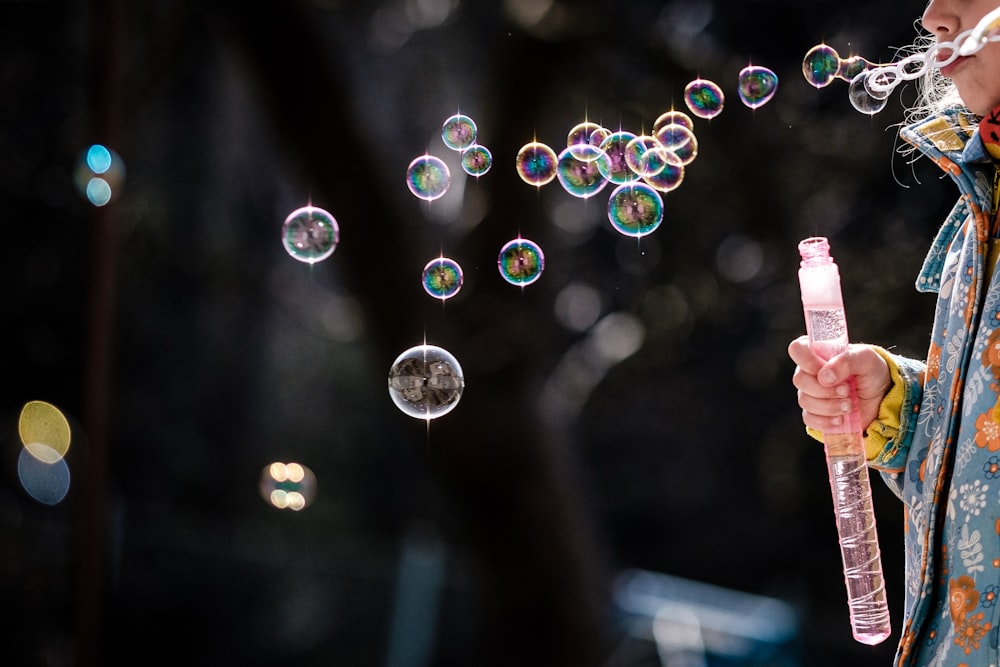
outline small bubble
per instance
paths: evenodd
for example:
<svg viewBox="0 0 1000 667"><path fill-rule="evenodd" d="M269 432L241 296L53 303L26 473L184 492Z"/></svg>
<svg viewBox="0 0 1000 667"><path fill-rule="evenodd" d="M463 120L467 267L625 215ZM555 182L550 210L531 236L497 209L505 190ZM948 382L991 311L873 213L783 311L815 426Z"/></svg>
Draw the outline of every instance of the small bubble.
<svg viewBox="0 0 1000 667"><path fill-rule="evenodd" d="M588 144L566 147L559 156L557 166L557 176L561 185L566 192L576 197L586 199L598 193L609 183L600 171L599 162L605 156L600 148Z"/></svg>
<svg viewBox="0 0 1000 667"><path fill-rule="evenodd" d="M282 229L282 240L284 248L291 257L304 263L313 264L329 257L335 251L340 239L339 225L334 217L326 210L309 205L292 211L285 219Z"/></svg>
<svg viewBox="0 0 1000 667"><path fill-rule="evenodd" d="M756 109L770 101L775 95L778 85L778 76L771 70L764 67L750 65L742 69L738 76L738 95L742 102L749 108Z"/></svg>
<svg viewBox="0 0 1000 667"><path fill-rule="evenodd" d="M655 153L659 159L664 163L656 173L642 177L644 182L660 192L669 192L679 187L685 177L685 165L673 152L664 150Z"/></svg>
<svg viewBox="0 0 1000 667"><path fill-rule="evenodd" d="M724 95L722 89L714 82L703 79L696 79L687 84L684 91L684 100L691 113L701 118L710 119L715 117L723 110L724 102Z"/></svg>
<svg viewBox="0 0 1000 667"><path fill-rule="evenodd" d="M464 278L461 266L454 260L444 257L439 257L428 262L422 271L422 283L425 290L429 295L443 301L456 295L462 287Z"/></svg>
<svg viewBox="0 0 1000 667"><path fill-rule="evenodd" d="M504 280L513 285L522 286L531 284L539 279L544 268L544 255L541 248L532 241L518 237L505 244L500 251L498 259L498 268Z"/></svg>
<svg viewBox="0 0 1000 667"><path fill-rule="evenodd" d="M639 180L640 176L630 169L626 159L627 146L637 135L626 130L619 130L607 136L600 145L600 149L607 155L596 163L602 175L609 181L615 184L620 184Z"/></svg>
<svg viewBox="0 0 1000 667"><path fill-rule="evenodd" d="M456 151L462 151L474 144L477 138L477 128L476 124L470 117L460 114L456 114L447 119L442 126L442 140L449 149Z"/></svg>
<svg viewBox="0 0 1000 667"><path fill-rule="evenodd" d="M696 136L692 130L683 124L672 123L661 126L653 135L664 148L675 155L683 165L689 164L697 157L699 145Z"/></svg>
<svg viewBox="0 0 1000 667"><path fill-rule="evenodd" d="M558 158L554 150L546 144L534 141L523 146L516 155L516 168L519 175L526 183L536 186L542 186L552 181L556 176Z"/></svg>
<svg viewBox="0 0 1000 667"><path fill-rule="evenodd" d="M883 110L888 103L889 95L889 91L885 91L873 92L867 85L868 72L861 72L852 81L848 89L849 99L853 107L858 111L869 115L873 115Z"/></svg>
<svg viewBox="0 0 1000 667"><path fill-rule="evenodd" d="M414 159L410 164L406 173L406 180L408 188L413 195L423 200L430 201L437 199L444 195L450 186L451 179L450 172L447 166L441 159L434 156L425 154Z"/></svg>
<svg viewBox="0 0 1000 667"><path fill-rule="evenodd" d="M680 125L693 132L694 128L694 122L688 115L681 111L671 109L658 117L653 124L652 129L654 136L663 127L669 125Z"/></svg>
<svg viewBox="0 0 1000 667"><path fill-rule="evenodd" d="M825 44L820 44L811 48L804 57L802 65L803 74L807 82L818 89L830 84L837 75L841 66L841 60L837 50Z"/></svg>
<svg viewBox="0 0 1000 667"><path fill-rule="evenodd" d="M488 172L492 166L493 161L491 152L484 146L477 144L473 144L461 152L461 162L463 170L468 174L477 178Z"/></svg>
<svg viewBox="0 0 1000 667"><path fill-rule="evenodd" d="M664 149L662 145L653 135L637 135L626 144L624 156L629 169L641 177L656 174L665 163L658 153Z"/></svg>
<svg viewBox="0 0 1000 667"><path fill-rule="evenodd" d="M615 230L626 236L642 237L656 230L663 220L663 202L659 193L646 183L630 183L618 186L609 197L608 206L608 217Z"/></svg>
<svg viewBox="0 0 1000 667"><path fill-rule="evenodd" d="M416 418L431 420L447 414L457 406L464 390L464 378L462 369L456 358L448 351L437 346L424 344L415 346L401 353L392 364L388 376L388 391L393 402L404 414Z"/></svg>

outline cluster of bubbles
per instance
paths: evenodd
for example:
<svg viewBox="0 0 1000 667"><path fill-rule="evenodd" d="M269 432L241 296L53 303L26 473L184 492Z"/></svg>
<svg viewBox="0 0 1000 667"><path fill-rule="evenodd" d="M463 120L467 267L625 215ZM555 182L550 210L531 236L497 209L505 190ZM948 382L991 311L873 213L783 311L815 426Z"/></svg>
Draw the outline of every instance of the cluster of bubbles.
<svg viewBox="0 0 1000 667"><path fill-rule="evenodd" d="M21 447L17 462L17 474L23 489L35 500L46 505L56 505L64 499L70 488L70 471L65 459L71 443L71 430L69 422L65 416L57 407L45 401L33 400L22 406L18 420L18 431Z"/></svg>
<svg viewBox="0 0 1000 667"><path fill-rule="evenodd" d="M125 177L125 165L121 157L113 150L101 144L93 144L81 153L76 162L73 175L74 183L78 193L94 206L103 207L119 196L124 183Z"/></svg>
<svg viewBox="0 0 1000 667"><path fill-rule="evenodd" d="M893 90L903 82L922 78L930 69L945 67L959 58L974 54L991 41L1000 41L1000 6L984 16L974 28L961 33L952 41L938 42L927 50L907 56L894 63L877 64L858 56L842 58L834 48L822 43L811 48L804 57L802 67L803 75L810 84L818 88L825 87L837 78L849 82L848 95L852 106L861 113L873 115L884 109Z"/></svg>
<svg viewBox="0 0 1000 667"><path fill-rule="evenodd" d="M313 502L316 496L317 484L315 475L308 467L296 462L273 462L262 470L258 486L258 490L265 502L279 509L301 510Z"/></svg>
<svg viewBox="0 0 1000 667"><path fill-rule="evenodd" d="M465 114L457 113L444 121L441 131L442 142L449 149L459 153L462 167L466 173L477 178L485 174L491 169L493 160L491 151L485 146L478 143L478 128L474 120ZM451 183L451 174L447 165L440 157L427 153L413 159L406 170L406 182L409 190L417 198L428 201L436 200L447 192Z"/></svg>

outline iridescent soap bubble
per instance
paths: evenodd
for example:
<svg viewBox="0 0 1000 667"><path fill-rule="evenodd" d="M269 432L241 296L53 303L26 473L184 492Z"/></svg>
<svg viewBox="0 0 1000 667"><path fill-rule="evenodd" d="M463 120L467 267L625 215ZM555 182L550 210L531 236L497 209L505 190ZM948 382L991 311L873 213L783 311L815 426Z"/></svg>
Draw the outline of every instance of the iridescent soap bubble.
<svg viewBox="0 0 1000 667"><path fill-rule="evenodd" d="M680 125L693 132L694 128L694 122L689 116L681 111L672 109L658 116L652 127L652 131L654 135L663 127L669 125Z"/></svg>
<svg viewBox="0 0 1000 667"><path fill-rule="evenodd" d="M540 246L530 240L518 237L505 244L500 251L498 259L498 266L500 273L504 280L513 285L524 286L533 283L539 279L544 268L544 255Z"/></svg>
<svg viewBox="0 0 1000 667"><path fill-rule="evenodd" d="M884 109L888 102L889 96L889 91L881 91L873 92L868 85L868 72L864 71L858 74L850 84L848 90L849 99L853 107L860 112L870 115L874 115Z"/></svg>
<svg viewBox="0 0 1000 667"><path fill-rule="evenodd" d="M631 170L640 176L654 175L664 164L663 158L659 154L664 148L657 139L651 135L637 135L626 144L624 156L626 163Z"/></svg>
<svg viewBox="0 0 1000 667"><path fill-rule="evenodd" d="M435 156L425 154L414 159L408 167L406 174L406 180L408 188L414 196L427 201L431 201L439 198L445 194L450 186L451 178L449 169L443 160Z"/></svg>
<svg viewBox="0 0 1000 667"><path fill-rule="evenodd" d="M738 76L738 95L741 101L749 108L756 109L770 101L775 95L778 85L778 76L771 70L764 67L749 65L741 70Z"/></svg>
<svg viewBox="0 0 1000 667"><path fill-rule="evenodd" d="M301 510L313 502L316 496L317 486L317 481L314 473L306 466L296 462L273 462L262 470L258 485L258 489L261 496L266 502L279 509Z"/></svg>
<svg viewBox="0 0 1000 667"><path fill-rule="evenodd" d="M668 192L674 190L682 183L685 173L685 166L680 159L673 152L664 150L657 153L658 157L663 160L664 164L656 173L643 177L642 181L659 192Z"/></svg>
<svg viewBox="0 0 1000 667"><path fill-rule="evenodd" d="M451 412L457 405L464 391L464 378L462 369L456 358L448 351L438 346L423 344L412 347L400 354L392 364L388 377L388 391L393 402L405 415L430 421Z"/></svg>
<svg viewBox="0 0 1000 667"><path fill-rule="evenodd" d="M439 257L428 262L425 266L422 273L422 283L425 290L429 295L443 301L456 295L461 288L464 280L463 270L457 262L449 258Z"/></svg>
<svg viewBox="0 0 1000 667"><path fill-rule="evenodd" d="M833 47L821 43L809 49L803 59L802 68L804 77L809 84L817 88L821 88L827 86L836 78L841 66L841 59L838 53Z"/></svg>
<svg viewBox="0 0 1000 667"><path fill-rule="evenodd" d="M516 158L516 169L518 174L526 183L536 186L542 186L552 181L556 176L558 157L554 150L549 146L541 142L534 141L526 144L518 151Z"/></svg>
<svg viewBox="0 0 1000 667"><path fill-rule="evenodd" d="M557 178L566 192L576 197L586 199L598 193L607 185L608 181L603 175L599 166L599 162L605 155L600 148L587 144L568 147L562 151L558 158L557 169ZM577 155L584 156L578 159Z"/></svg>
<svg viewBox="0 0 1000 667"><path fill-rule="evenodd" d="M594 159L596 154L592 151L587 150L588 147L595 146L599 146L608 131L600 125L596 123L587 121L576 124L568 133L567 138L567 148L573 149L579 145L583 149L579 151L573 151L574 156L581 160Z"/></svg>
<svg viewBox="0 0 1000 667"><path fill-rule="evenodd" d="M94 144L84 150L78 158L74 170L74 183L80 195L93 205L100 207L109 203L121 193L125 178L125 163L116 152L101 144Z"/></svg>
<svg viewBox="0 0 1000 667"><path fill-rule="evenodd" d="M619 130L608 135L600 145L600 149L607 155L596 163L605 179L615 184L631 182L640 179L639 175L629 168L626 158L628 144L637 136L628 130Z"/></svg>
<svg viewBox="0 0 1000 667"><path fill-rule="evenodd" d="M672 123L662 126L653 135L664 148L678 157L681 164L689 164L697 157L699 146L696 136L693 131L686 126L681 124Z"/></svg>
<svg viewBox="0 0 1000 667"><path fill-rule="evenodd" d="M327 211L321 208L309 205L292 211L285 219L282 229L282 240L284 248L292 258L305 263L313 264L329 257L335 251L340 239L339 226L335 218Z"/></svg>
<svg viewBox="0 0 1000 667"><path fill-rule="evenodd" d="M663 220L663 201L658 191L645 183L630 183L620 185L611 193L608 203L608 218L615 230L627 236L642 237L656 230Z"/></svg>
<svg viewBox="0 0 1000 667"><path fill-rule="evenodd" d="M710 119L716 117L724 108L724 95L722 89L714 82L699 78L688 83L684 91L684 100L691 113L701 118Z"/></svg>
<svg viewBox="0 0 1000 667"><path fill-rule="evenodd" d="M860 56L852 56L841 60L836 76L840 79L848 82L852 81L860 74L871 70L877 66L870 61Z"/></svg>
<svg viewBox="0 0 1000 667"><path fill-rule="evenodd" d="M477 128L476 124L470 117L461 114L457 114L450 117L443 123L442 130L442 140L447 147L456 151L462 151L475 143L477 138Z"/></svg>
<svg viewBox="0 0 1000 667"><path fill-rule="evenodd" d="M461 152L461 162L463 170L468 174L477 178L483 175L490 170L493 160L491 152L484 146L477 144L473 144Z"/></svg>

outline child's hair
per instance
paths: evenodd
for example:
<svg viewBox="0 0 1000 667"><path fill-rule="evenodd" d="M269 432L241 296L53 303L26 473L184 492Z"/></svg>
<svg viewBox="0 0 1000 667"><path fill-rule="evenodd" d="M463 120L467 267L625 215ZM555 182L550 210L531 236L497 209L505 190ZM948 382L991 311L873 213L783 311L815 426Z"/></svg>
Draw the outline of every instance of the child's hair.
<svg viewBox="0 0 1000 667"><path fill-rule="evenodd" d="M956 88L951 80L941 75L939 67L928 66L924 74L916 80L917 88L917 98L913 105L906 112L906 124L912 123L941 112L946 109L965 106ZM906 49L906 55L925 52L936 43L935 37L922 31L917 20L918 36L910 47Z"/></svg>

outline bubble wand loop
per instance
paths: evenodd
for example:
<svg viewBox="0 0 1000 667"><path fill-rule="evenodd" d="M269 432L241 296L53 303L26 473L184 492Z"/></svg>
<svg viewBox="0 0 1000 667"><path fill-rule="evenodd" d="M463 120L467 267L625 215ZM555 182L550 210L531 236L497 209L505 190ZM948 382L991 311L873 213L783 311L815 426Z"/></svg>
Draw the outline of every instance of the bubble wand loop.
<svg viewBox="0 0 1000 667"><path fill-rule="evenodd" d="M852 409L841 427L822 432L843 564L853 636L860 643L874 645L882 642L892 633L884 585L876 526L855 385L852 377L849 398ZM829 359L847 349L849 341L840 284L839 269L830 256L828 240L822 236L802 240L798 247L802 259L799 274L801 294L811 349L822 359Z"/></svg>
<svg viewBox="0 0 1000 667"><path fill-rule="evenodd" d="M817 88L827 86L835 77L850 81L849 97L852 104L858 111L872 115L883 109L892 91L902 82L922 78L930 68L943 68L961 57L973 55L991 42L1000 41L1000 7L984 15L975 27L959 34L955 40L937 43L925 51L908 56L893 64L875 64L857 56L843 60L832 47L822 44L810 49L803 61L803 73L808 82Z"/></svg>

